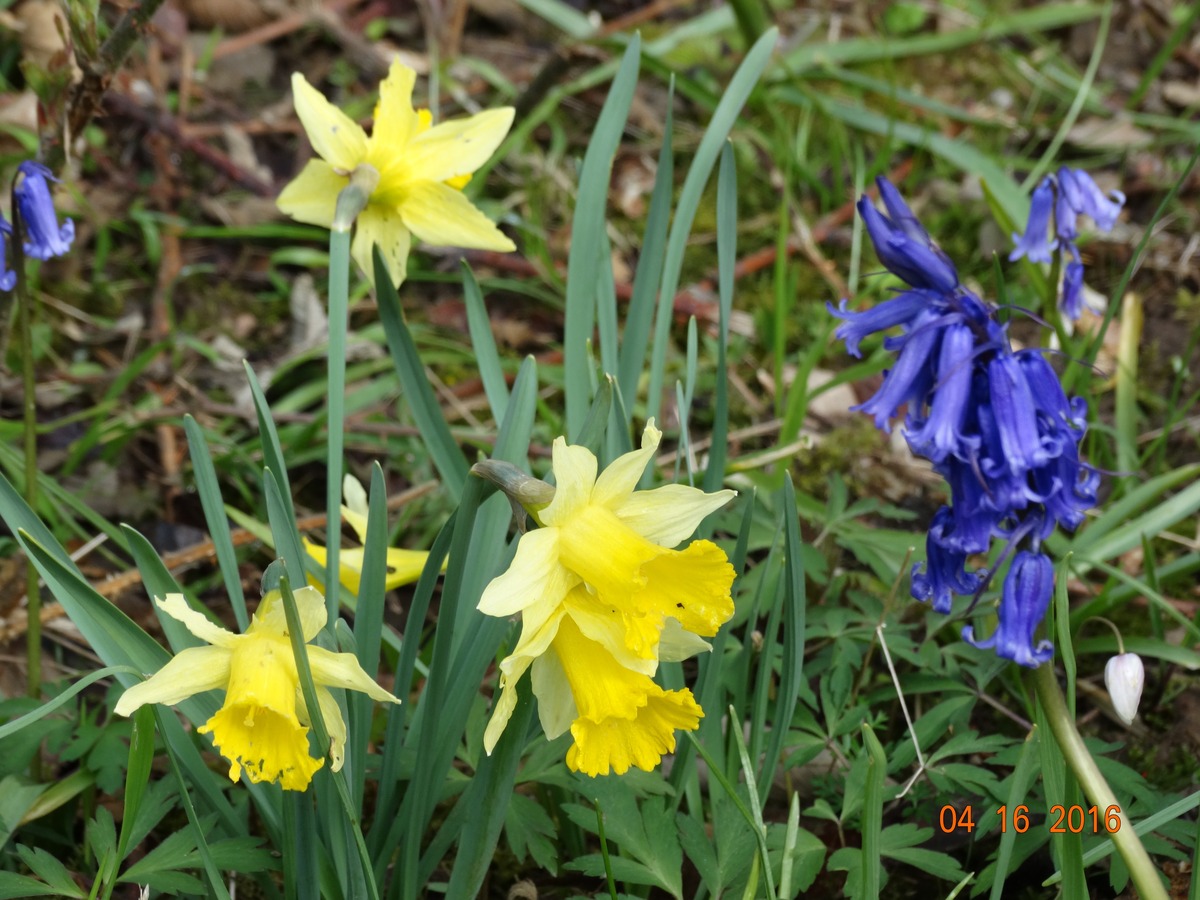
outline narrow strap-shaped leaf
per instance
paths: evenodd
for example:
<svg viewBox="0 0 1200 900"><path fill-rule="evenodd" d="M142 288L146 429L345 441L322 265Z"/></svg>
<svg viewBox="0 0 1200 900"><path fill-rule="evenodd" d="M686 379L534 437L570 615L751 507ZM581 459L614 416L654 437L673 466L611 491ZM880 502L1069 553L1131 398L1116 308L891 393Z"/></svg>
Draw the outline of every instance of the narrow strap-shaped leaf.
<svg viewBox="0 0 1200 900"><path fill-rule="evenodd" d="M613 159L620 142L637 83L641 49L640 37L635 35L628 45L594 129L580 170L578 195L572 223L572 236L569 254L564 316L563 367L567 433L573 434L580 430L590 402L589 367L587 357L587 347L592 338L598 289L603 280L602 269L608 267L611 275L611 261L604 252L608 188Z"/></svg>
<svg viewBox="0 0 1200 900"><path fill-rule="evenodd" d="M737 248L737 184L736 167L731 143L727 141L723 145L718 173L716 230L717 234L718 282L719 313L715 381L713 401L713 418L708 463L702 484L705 492L715 492L722 487L727 456L728 405L727 350L729 325L732 309ZM711 515L701 527L700 533L703 537L712 532Z"/></svg>
<svg viewBox="0 0 1200 900"><path fill-rule="evenodd" d="M480 286L468 264L463 260L462 267L464 301L471 340L479 372L494 420L498 422L503 421L506 413L509 395L494 337Z"/></svg>
<svg viewBox="0 0 1200 900"><path fill-rule="evenodd" d="M249 619L234 547L215 468L205 439L200 427L191 415L184 415L184 424L197 490L210 536L213 542L224 585L240 631L245 631L249 623Z"/></svg>
<svg viewBox="0 0 1200 900"><path fill-rule="evenodd" d="M728 135L769 60L778 38L778 30L773 28L765 32L748 52L726 88L701 141L682 187L667 245L655 324L651 359L648 416L656 418L660 410L667 347L673 313L673 305L681 274L686 245L705 186Z"/></svg>
<svg viewBox="0 0 1200 900"><path fill-rule="evenodd" d="M154 601L171 593L184 593L183 588L171 574L149 541L131 526L121 525L127 545L142 578L143 584L159 623L171 647L176 653L185 648L199 646L204 643L189 632L182 623L163 612Z"/></svg>
<svg viewBox="0 0 1200 900"><path fill-rule="evenodd" d="M885 752L869 723L864 722L861 728L867 762L862 815L861 886L861 896L865 898L880 897L881 873L884 789L887 772L887 761Z"/></svg>
<svg viewBox="0 0 1200 900"><path fill-rule="evenodd" d="M288 518L295 522L296 516L287 475L287 467L277 429L273 420L270 408L255 373L248 363L243 363L247 375L258 422L264 457L265 467L274 474Z"/></svg>

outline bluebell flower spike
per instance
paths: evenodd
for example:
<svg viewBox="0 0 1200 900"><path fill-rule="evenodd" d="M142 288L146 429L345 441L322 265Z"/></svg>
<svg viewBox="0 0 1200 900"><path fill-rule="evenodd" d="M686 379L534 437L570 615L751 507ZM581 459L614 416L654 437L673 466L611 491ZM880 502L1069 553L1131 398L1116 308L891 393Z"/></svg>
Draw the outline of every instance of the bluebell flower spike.
<svg viewBox="0 0 1200 900"><path fill-rule="evenodd" d="M1079 317L1083 308L1084 269L1077 245L1079 216L1088 215L1101 231L1111 231L1125 202L1125 195L1117 189L1106 194L1085 171L1062 166L1056 174L1045 178L1033 192L1029 216L1024 233L1012 235L1016 246L1009 258L1014 261L1024 256L1034 262L1048 263L1052 261L1052 253L1057 250L1060 264L1064 266L1060 306L1064 315L1073 321Z"/></svg>
<svg viewBox="0 0 1200 900"><path fill-rule="evenodd" d="M926 561L912 567L912 597L930 603L937 613L951 613L954 596L975 596L986 584L986 571L969 569L971 557L988 552L994 539L1010 543L1002 558L1016 554L1001 591L998 626L990 638L977 642L970 627L963 637L1025 666L1035 666L1052 656L1050 643L1033 641L1052 592L1053 570L1050 560L1035 549L1059 526L1073 531L1096 500L1099 474L1080 460L1078 447L1087 425L1087 402L1067 396L1056 373L1040 350L1013 351L1004 326L996 318L997 308L959 284L956 272L892 186L884 181L879 184L887 216L863 198L858 206L881 261L913 288L862 313L830 308L843 321L835 333L857 357L862 340L875 333L899 329L883 341L884 350L898 354L877 393L856 408L873 416L876 426L886 431L904 406L906 439L914 453L927 457L950 486L951 503L938 510L928 531ZM1051 250L1075 254L1074 245L1049 236L1057 183L1051 178L1035 192L1033 218L1020 251L1032 258L1048 258ZM1085 190L1072 181L1072 197Z"/></svg>
<svg viewBox="0 0 1200 900"><path fill-rule="evenodd" d="M74 237L74 222L68 218L60 226L48 183L55 181L49 169L40 163L26 160L17 167L21 177L14 191L26 238L24 249L26 255L41 260L64 255L68 252Z"/></svg>

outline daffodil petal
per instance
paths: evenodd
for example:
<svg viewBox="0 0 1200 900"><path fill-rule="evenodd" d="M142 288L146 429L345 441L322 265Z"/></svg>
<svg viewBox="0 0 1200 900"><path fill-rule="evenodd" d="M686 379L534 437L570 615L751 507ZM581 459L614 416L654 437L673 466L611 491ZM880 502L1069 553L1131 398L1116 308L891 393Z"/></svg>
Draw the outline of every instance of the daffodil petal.
<svg viewBox="0 0 1200 900"><path fill-rule="evenodd" d="M341 508L344 516L358 534L360 541L365 541L366 519L368 512L368 494L362 482L351 474L346 474L343 479L343 492L344 504Z"/></svg>
<svg viewBox="0 0 1200 900"><path fill-rule="evenodd" d="M386 558L386 563L388 571L385 583L386 590L391 590L404 585L416 582L420 577L428 560L429 555L428 551L421 551L398 548L388 548Z"/></svg>
<svg viewBox="0 0 1200 900"><path fill-rule="evenodd" d="M670 484L648 491L635 491L616 504L613 509L618 518L634 531L653 543L666 547L674 547L691 535L707 515L721 508L738 494L734 490L723 490L711 493L683 485Z"/></svg>
<svg viewBox="0 0 1200 900"><path fill-rule="evenodd" d="M569 685L579 717L599 722L609 717L634 718L639 708L645 705L648 691L655 686L649 677L624 667L598 643L591 640L582 633L572 618L568 617L560 627L552 647Z"/></svg>
<svg viewBox="0 0 1200 900"><path fill-rule="evenodd" d="M397 210L372 203L358 216L351 251L353 257L370 282L375 285L375 274L372 249L377 243L394 286L399 286L406 278L407 260L411 244L411 235Z"/></svg>
<svg viewBox="0 0 1200 900"><path fill-rule="evenodd" d="M485 729L483 744L486 753L490 755L504 732L519 699L518 690L519 681L533 661L534 657L521 657L515 660L510 672L502 672L500 678L500 693L495 702L492 715Z"/></svg>
<svg viewBox="0 0 1200 900"><path fill-rule="evenodd" d="M331 771L336 772L341 770L344 762L344 750L347 737L347 727L339 704L331 692L325 687L316 685L316 694L321 713L330 741L329 755L331 760Z"/></svg>
<svg viewBox="0 0 1200 900"><path fill-rule="evenodd" d="M397 60L392 62L387 76L380 85L378 102L375 108L372 132L369 142L368 159L382 174L393 164L406 164L408 143L420 131L420 118L412 106L412 97L416 75L415 71Z"/></svg>
<svg viewBox="0 0 1200 900"><path fill-rule="evenodd" d="M553 501L539 514L540 521L548 525L556 525L567 520L580 508L588 503L597 479L598 462L594 454L584 446L568 445L563 437L557 437L552 446L552 464L556 485Z"/></svg>
<svg viewBox="0 0 1200 900"><path fill-rule="evenodd" d="M399 207L400 216L405 226L421 240L430 245L510 252L516 249L512 241L505 235L459 191L439 182L419 182L407 186Z"/></svg>
<svg viewBox="0 0 1200 900"><path fill-rule="evenodd" d="M527 533L520 538L515 556L507 571L492 580L485 589L478 605L479 610L487 615L499 617L510 616L539 601L556 604L578 580L565 570L558 560L558 531L553 528L541 528Z"/></svg>
<svg viewBox="0 0 1200 900"><path fill-rule="evenodd" d="M348 182L348 177L337 174L325 160L309 160L299 175L286 185L276 201L278 209L298 221L327 228L331 227L338 195Z"/></svg>
<svg viewBox="0 0 1200 900"><path fill-rule="evenodd" d="M531 686L538 700L539 721L547 739L554 740L567 731L577 716L577 712L570 685L563 670L559 657L554 653L547 653L534 660L531 675Z"/></svg>
<svg viewBox="0 0 1200 900"><path fill-rule="evenodd" d="M362 668L354 654L348 653L336 653L317 646L308 646L307 653L314 683L330 687L338 687L362 692L379 702L400 703L399 699L381 687Z"/></svg>
<svg viewBox="0 0 1200 900"><path fill-rule="evenodd" d="M651 418L647 423L643 433L641 448L622 455L607 466L597 479L591 497L591 501L611 508L625 501L634 490L646 467L657 451L662 435Z"/></svg>
<svg viewBox="0 0 1200 900"><path fill-rule="evenodd" d="M294 103L297 114L315 151L335 169L348 173L366 158L367 138L362 128L331 103L299 73L294 73L292 79Z"/></svg>
<svg viewBox="0 0 1200 900"><path fill-rule="evenodd" d="M605 649L623 667L648 676L654 675L658 664L657 654L652 652L644 655L632 651L628 643L628 630L625 617L613 614L611 607L581 588L576 588L569 593L562 604L582 634Z"/></svg>
<svg viewBox="0 0 1200 900"><path fill-rule="evenodd" d="M155 598L155 602L161 610L183 624L191 634L211 645L222 647L232 647L237 641L239 636L217 625L203 614L191 608L182 594L174 593L161 598Z"/></svg>
<svg viewBox="0 0 1200 900"><path fill-rule="evenodd" d="M420 181L441 182L474 172L491 157L510 129L514 115L514 108L504 107L441 123L416 136L407 147L403 162L407 178L412 182Z"/></svg>
<svg viewBox="0 0 1200 900"><path fill-rule="evenodd" d="M325 599L321 591L314 587L306 585L293 592L301 624L304 642L309 642L324 628L327 618ZM260 603L246 634L268 634L278 637L288 637L286 613L280 591L276 590L268 593ZM325 549L311 544L307 550L315 559L318 552L324 556Z"/></svg>
<svg viewBox="0 0 1200 900"><path fill-rule="evenodd" d="M142 706L149 703L173 705L204 691L225 687L229 679L231 653L228 648L216 646L202 646L185 649L173 657L152 677L126 690L121 696L115 708L117 715L128 716Z"/></svg>
<svg viewBox="0 0 1200 900"><path fill-rule="evenodd" d="M674 662L686 660L702 652L709 652L712 648L710 644L697 635L683 628L677 619L668 616L664 621L658 647L658 657L661 662Z"/></svg>

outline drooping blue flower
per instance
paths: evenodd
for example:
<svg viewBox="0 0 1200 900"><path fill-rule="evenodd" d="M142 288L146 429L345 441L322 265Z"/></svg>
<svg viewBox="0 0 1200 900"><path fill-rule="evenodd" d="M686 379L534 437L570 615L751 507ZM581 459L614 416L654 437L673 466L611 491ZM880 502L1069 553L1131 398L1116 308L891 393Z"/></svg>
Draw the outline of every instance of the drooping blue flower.
<svg viewBox="0 0 1200 900"><path fill-rule="evenodd" d="M856 356L862 340L873 333L899 329L884 339L883 348L898 355L877 393L856 408L873 416L876 426L886 431L903 406L906 437L913 452L929 458L950 487L951 503L939 509L928 531L926 561L912 567L912 595L942 613L951 612L953 596L977 595L987 586L986 570L971 568L971 557L988 552L994 539L1006 540L1016 557L1003 586L998 627L990 639L976 643L969 628L964 638L1030 667L1051 658L1049 643L1033 644L1033 636L1045 611L1053 581L1052 565L1038 548L1057 526L1074 530L1095 501L1099 474L1079 459L1078 446L1086 428L1087 402L1068 397L1044 354L1036 348L1014 352L995 307L959 284L953 265L940 252L890 183L879 183L888 215L881 214L864 199L858 203L881 261L913 288L863 313L829 307L843 322L835 332ZM1049 181L1034 199L1041 221L1039 241L1047 248L1064 248L1063 237L1047 238L1054 188ZM1028 234L1023 253L1037 255L1039 244Z"/></svg>
<svg viewBox="0 0 1200 900"><path fill-rule="evenodd" d="M7 268L7 241L12 235L12 226L0 215L0 290L7 291L12 290L16 283L17 277L16 272Z"/></svg>
<svg viewBox="0 0 1200 900"><path fill-rule="evenodd" d="M1047 178L1035 189L1031 198L1031 208L1025 232L1021 234L1014 233L1012 237L1017 246L1010 254L1009 261L1015 261L1024 256L1032 262L1051 263L1051 255L1058 245L1058 239L1049 239L1050 220L1055 204L1054 191L1051 180Z"/></svg>
<svg viewBox="0 0 1200 900"><path fill-rule="evenodd" d="M42 260L52 257L66 255L74 238L74 223L68 217L60 227L49 187L49 181L57 181L46 166L32 161L25 161L18 166L18 172L23 176L13 191L19 209L25 236L24 251L28 256Z"/></svg>
<svg viewBox="0 0 1200 900"><path fill-rule="evenodd" d="M877 184L889 215L881 214L866 196L859 200L857 207L881 262L888 269L913 287L951 293L959 284L956 270L947 256L931 239L892 184L886 178L878 177Z"/></svg>
<svg viewBox="0 0 1200 900"><path fill-rule="evenodd" d="M1012 237L1016 245L1009 258L1014 261L1024 256L1034 262L1051 262L1051 252L1057 249L1063 269L1063 283L1060 304L1064 314L1071 319L1077 319L1082 311L1084 268L1076 243L1078 236L1078 216L1085 215L1091 217L1099 229L1106 232L1111 230L1125 201L1125 195L1119 191L1103 192L1089 175L1083 170L1061 167L1055 175L1047 176L1033 192L1029 216L1025 231ZM1048 235L1053 217L1053 239Z"/></svg>
<svg viewBox="0 0 1200 900"><path fill-rule="evenodd" d="M962 633L964 640L981 649L995 649L996 655L1033 669L1053 657L1053 645L1044 640L1034 644L1034 633L1044 617L1053 593L1054 583L1054 566L1044 554L1020 550L1014 558L1003 584L996 628L990 637L976 641L973 626L964 626Z"/></svg>

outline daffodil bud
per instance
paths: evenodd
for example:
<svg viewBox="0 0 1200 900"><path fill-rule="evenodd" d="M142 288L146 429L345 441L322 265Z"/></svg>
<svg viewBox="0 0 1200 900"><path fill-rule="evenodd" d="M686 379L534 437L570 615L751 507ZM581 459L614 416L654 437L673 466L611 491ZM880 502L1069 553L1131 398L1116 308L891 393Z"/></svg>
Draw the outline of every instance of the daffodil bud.
<svg viewBox="0 0 1200 900"><path fill-rule="evenodd" d="M551 503L555 494L555 489L552 485L528 475L513 464L499 460L484 460L474 465L471 470L471 474L484 478L497 486L509 498L520 533L525 534L525 511L537 520L537 514Z"/></svg>
<svg viewBox="0 0 1200 900"><path fill-rule="evenodd" d="M1136 653L1123 653L1109 659L1105 669L1105 683L1117 715L1127 725L1131 725L1136 715L1145 680L1143 663Z"/></svg>

